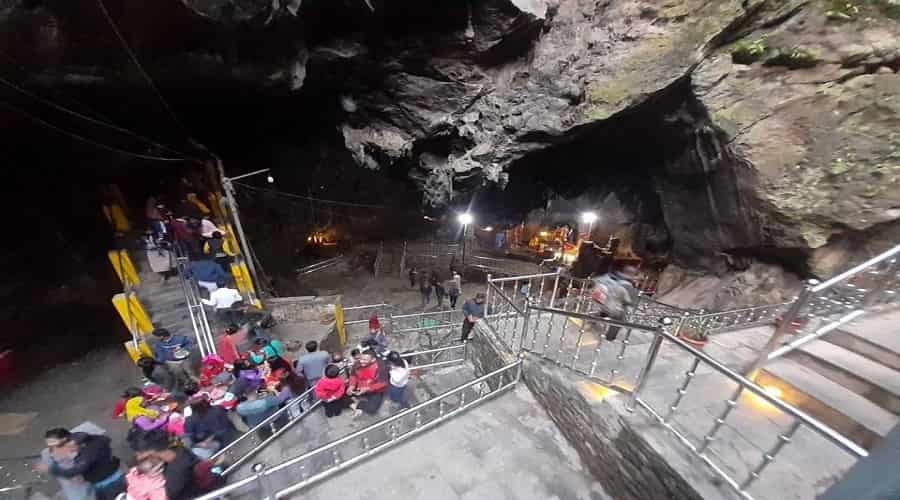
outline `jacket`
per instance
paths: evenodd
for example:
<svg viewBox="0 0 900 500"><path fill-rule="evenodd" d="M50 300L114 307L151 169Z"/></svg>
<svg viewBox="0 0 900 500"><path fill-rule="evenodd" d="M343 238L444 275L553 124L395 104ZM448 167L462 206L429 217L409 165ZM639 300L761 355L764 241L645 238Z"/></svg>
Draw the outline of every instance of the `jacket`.
<svg viewBox="0 0 900 500"><path fill-rule="evenodd" d="M222 408L213 405L204 415L194 413L185 420L185 434L194 442L200 442L212 436L224 446L233 440L235 430L233 425Z"/></svg>
<svg viewBox="0 0 900 500"><path fill-rule="evenodd" d="M625 319L632 306L637 300L638 292L636 288L629 282L613 273L601 275L593 280L594 286L594 290L592 293L592 299L600 305L605 313L610 317L614 319L621 320Z"/></svg>
<svg viewBox="0 0 900 500"><path fill-rule="evenodd" d="M65 469L54 463L50 466L50 474L56 477L71 478L81 475L87 482L98 483L118 472L120 463L118 458L112 455L110 440L107 436L82 433L74 433L71 438L80 444L80 450L74 461L73 466Z"/></svg>
<svg viewBox="0 0 900 500"><path fill-rule="evenodd" d="M144 416L154 420L160 416L159 412L154 410L142 407L144 399L141 395L136 397L126 400L125 409L125 416L128 422L133 423L135 419L140 416Z"/></svg>
<svg viewBox="0 0 900 500"><path fill-rule="evenodd" d="M227 281L228 276L219 264L210 260L199 260L191 262L189 267L186 272L186 277L195 279L199 281L214 283L221 281Z"/></svg>
<svg viewBox="0 0 900 500"><path fill-rule="evenodd" d="M328 401L340 399L346 394L346 387L344 379L340 377L331 378L321 377L315 387L314 391L316 396L319 400Z"/></svg>
<svg viewBox="0 0 900 500"><path fill-rule="evenodd" d="M388 379L386 380L385 374L386 372L378 362L374 362L370 365L365 367L358 367L350 377L349 386L358 389L365 389L369 392L378 393L385 392L388 386Z"/></svg>
<svg viewBox="0 0 900 500"><path fill-rule="evenodd" d="M162 473L154 474L142 474L136 468L132 468L126 476L127 486L127 492L129 500L168 500L165 488L165 478Z"/></svg>
<svg viewBox="0 0 900 500"><path fill-rule="evenodd" d="M275 396L267 396L251 401L244 401L237 405L236 411L248 426L254 427L271 415L278 409L280 402Z"/></svg>
<svg viewBox="0 0 900 500"><path fill-rule="evenodd" d="M175 356L175 351L181 348L189 350L193 347L192 342L188 337L181 335L173 335L167 340L158 340L153 346L154 359L159 362L176 361Z"/></svg>

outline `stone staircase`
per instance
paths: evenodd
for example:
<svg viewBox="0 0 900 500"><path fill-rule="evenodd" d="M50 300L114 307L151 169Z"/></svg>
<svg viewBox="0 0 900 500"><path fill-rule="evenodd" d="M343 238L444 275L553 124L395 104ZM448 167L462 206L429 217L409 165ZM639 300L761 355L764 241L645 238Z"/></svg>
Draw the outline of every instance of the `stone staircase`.
<svg viewBox="0 0 900 500"><path fill-rule="evenodd" d="M779 388L783 399L837 430L866 448L870 448L900 422L900 325L900 311L894 310L865 316L766 364L757 377L757 382L765 386Z"/></svg>

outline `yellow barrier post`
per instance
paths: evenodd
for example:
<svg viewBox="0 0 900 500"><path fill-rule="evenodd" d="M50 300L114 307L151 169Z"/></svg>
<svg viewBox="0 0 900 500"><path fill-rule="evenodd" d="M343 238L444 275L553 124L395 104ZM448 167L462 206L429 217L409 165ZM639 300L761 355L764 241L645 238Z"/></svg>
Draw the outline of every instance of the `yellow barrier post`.
<svg viewBox="0 0 900 500"><path fill-rule="evenodd" d="M127 280L129 286L135 286L140 284L140 279L135 267L126 250L109 250L108 256L111 263L120 280L125 285Z"/></svg>
<svg viewBox="0 0 900 500"><path fill-rule="evenodd" d="M140 357L146 356L147 357L153 357L152 351L149 345L146 341L141 340L136 348L133 341L130 340L123 343L125 348L132 360L136 363Z"/></svg>
<svg viewBox="0 0 900 500"><path fill-rule="evenodd" d="M153 331L153 326L149 315L134 293L131 293L127 300L125 292L113 295L112 302L114 306L119 313L128 329L133 335L148 334Z"/></svg>
<svg viewBox="0 0 900 500"><path fill-rule="evenodd" d="M337 331L341 347L345 347L347 342L347 338L344 311L340 303L335 303L335 327Z"/></svg>

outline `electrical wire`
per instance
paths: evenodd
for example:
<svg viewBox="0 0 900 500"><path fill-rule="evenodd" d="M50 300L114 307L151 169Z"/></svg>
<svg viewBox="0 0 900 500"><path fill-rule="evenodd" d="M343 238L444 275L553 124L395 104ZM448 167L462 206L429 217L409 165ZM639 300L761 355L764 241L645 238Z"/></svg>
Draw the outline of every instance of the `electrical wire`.
<svg viewBox="0 0 900 500"><path fill-rule="evenodd" d="M145 70L134 52L118 28L118 27L110 15L103 1L104 0L97 0L99 7L111 28L114 33L122 45L125 51L140 73L154 92L162 105L172 119L185 135L192 141L198 144L192 137L185 126L181 123L177 116L149 75Z"/></svg>
<svg viewBox="0 0 900 500"><path fill-rule="evenodd" d="M163 157L131 152L116 147L101 143L92 139L79 135L56 126L42 119L6 102L0 101L0 105L26 117L50 129L101 149L125 155L147 160L172 162L179 161L191 161L186 158Z"/></svg>
<svg viewBox="0 0 900 500"><path fill-rule="evenodd" d="M271 189L265 189L250 185L238 182L231 183L248 189L287 197L322 203L355 207L385 209L384 205L361 204L357 203L337 201L317 198Z"/></svg>
<svg viewBox="0 0 900 500"><path fill-rule="evenodd" d="M18 86L0 76L0 82L15 90L40 102L48 106L91 123L109 128L125 134L130 135L151 145L186 157L191 156L170 147L159 143L128 129L97 119L87 116L46 99L23 88Z"/></svg>

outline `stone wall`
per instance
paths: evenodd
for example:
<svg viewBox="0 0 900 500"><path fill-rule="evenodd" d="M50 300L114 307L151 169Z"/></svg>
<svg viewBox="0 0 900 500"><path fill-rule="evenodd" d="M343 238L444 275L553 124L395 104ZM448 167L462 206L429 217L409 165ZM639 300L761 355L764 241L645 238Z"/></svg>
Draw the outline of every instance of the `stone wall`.
<svg viewBox="0 0 900 500"><path fill-rule="evenodd" d="M270 298L265 300L265 307L272 315L274 320L279 323L291 323L313 321L321 321L329 319L334 322L335 304L341 300L339 295L331 296L311 296Z"/></svg>
<svg viewBox="0 0 900 500"><path fill-rule="evenodd" d="M648 425L648 419L642 413L629 413L624 406L626 395L611 392L592 383L548 361L529 356L525 358L523 381L579 455L594 477L611 497L622 500L729 498L729 491L723 491L709 475L706 466L687 452L672 438L659 439L654 433L663 431ZM469 343L469 356L479 375L489 372L515 360L482 324L478 326L476 335ZM677 462L678 470L671 465Z"/></svg>

